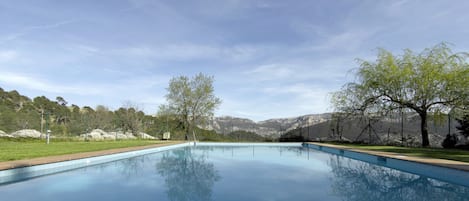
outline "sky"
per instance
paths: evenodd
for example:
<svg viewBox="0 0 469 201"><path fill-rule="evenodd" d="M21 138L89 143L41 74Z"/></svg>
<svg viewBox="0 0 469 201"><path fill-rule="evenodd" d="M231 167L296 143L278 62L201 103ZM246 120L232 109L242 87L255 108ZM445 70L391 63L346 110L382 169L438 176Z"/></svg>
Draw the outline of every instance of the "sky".
<svg viewBox="0 0 469 201"><path fill-rule="evenodd" d="M6 90L15 90L31 98L44 95L53 101L59 95L70 103L82 106L104 105L114 110L130 102L149 114L156 114L159 105L164 104L169 80L173 77L184 75L190 77L200 73L214 77L215 95L224 101L215 112L215 116L233 116L261 120L331 112L330 94L354 79L353 69L358 68L356 58L373 61L376 57L378 48L384 48L398 55L408 48L417 52L442 42L449 42L454 51L469 52L469 1L403 0L399 1L353 0L203 0L197 1L165 0L33 0L0 0L0 87Z"/></svg>

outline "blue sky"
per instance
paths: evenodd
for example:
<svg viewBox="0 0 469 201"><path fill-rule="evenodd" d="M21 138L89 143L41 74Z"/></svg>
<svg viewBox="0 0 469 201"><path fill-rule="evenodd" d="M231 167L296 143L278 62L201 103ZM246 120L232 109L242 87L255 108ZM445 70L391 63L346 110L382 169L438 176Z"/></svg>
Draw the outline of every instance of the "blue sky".
<svg viewBox="0 0 469 201"><path fill-rule="evenodd" d="M30 97L45 95L51 99L61 95L70 103L93 106L100 104L116 109L130 100L150 114L156 113L158 106L165 102L166 88L171 77L182 75L191 76L200 72L215 77L215 93L224 101L216 112L217 116L227 115L261 120L332 111L329 103L329 94L354 78L350 70L357 67L356 58L371 60L375 58L378 46L400 54L405 47L418 51L444 41L453 44L454 51L469 51L469 1L405 1L376 1L326 0L322 1L246 0L161 1L155 0L58 0L12 1L0 0L0 86L6 90L16 90Z"/></svg>

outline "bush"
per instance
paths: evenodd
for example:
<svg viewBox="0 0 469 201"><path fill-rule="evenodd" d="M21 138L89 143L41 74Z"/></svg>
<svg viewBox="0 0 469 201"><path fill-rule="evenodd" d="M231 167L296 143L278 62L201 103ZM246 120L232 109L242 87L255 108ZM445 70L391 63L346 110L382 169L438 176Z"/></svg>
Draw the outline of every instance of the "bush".
<svg viewBox="0 0 469 201"><path fill-rule="evenodd" d="M454 148L458 140L457 136L454 134L450 135L452 134L447 134L445 139L443 140L442 144L443 148Z"/></svg>

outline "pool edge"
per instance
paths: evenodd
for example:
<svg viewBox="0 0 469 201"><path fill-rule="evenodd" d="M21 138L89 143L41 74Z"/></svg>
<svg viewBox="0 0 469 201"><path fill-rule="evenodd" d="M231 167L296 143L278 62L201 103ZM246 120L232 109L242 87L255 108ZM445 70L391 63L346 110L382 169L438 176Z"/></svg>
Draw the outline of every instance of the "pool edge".
<svg viewBox="0 0 469 201"><path fill-rule="evenodd" d="M0 170L0 185L21 181L57 173L80 168L109 162L137 156L159 152L192 145L188 142L175 142L173 143L169 143L145 146L133 147L125 148L82 153L58 156L46 157L27 160L10 161L12 168Z"/></svg>
<svg viewBox="0 0 469 201"><path fill-rule="evenodd" d="M65 155L53 156L13 161L0 162L0 185L21 181L62 172L85 167L114 161L168 150L190 146L215 146L219 145L224 146L296 146L301 147L303 143L245 143L213 142L197 142L177 141L175 142L143 146L106 150L71 154Z"/></svg>
<svg viewBox="0 0 469 201"><path fill-rule="evenodd" d="M412 156L406 156L396 153L386 152L372 151L353 148L348 147L339 145L335 145L323 143L312 142L308 142L304 144L313 144L319 146L328 147L337 149L341 149L360 153L389 158L393 158L393 159L406 161L419 163L429 165L437 166L446 168L455 169L468 172L469 174L469 163L459 161L443 159L431 158L416 157Z"/></svg>
<svg viewBox="0 0 469 201"><path fill-rule="evenodd" d="M42 157L28 159L24 159L11 161L4 161L0 162L0 171L8 170L11 169L27 167L39 165L44 165L46 164L62 162L87 158L102 156L122 153L142 150L146 149L150 149L159 147L168 146L185 143L180 141L175 141L168 143L161 143L150 145L138 146L112 149L95 151L76 153L71 154L57 155Z"/></svg>
<svg viewBox="0 0 469 201"><path fill-rule="evenodd" d="M463 169L452 166L437 165L433 163L425 162L426 158L412 157L408 156L404 158L397 154L363 150L337 145L326 144L322 143L308 142L303 144L303 146L324 152L369 163L402 171L448 182L469 187L469 169ZM469 165L469 164L457 161L453 161L441 159L435 159L435 161L441 160L447 162L453 162L459 164Z"/></svg>

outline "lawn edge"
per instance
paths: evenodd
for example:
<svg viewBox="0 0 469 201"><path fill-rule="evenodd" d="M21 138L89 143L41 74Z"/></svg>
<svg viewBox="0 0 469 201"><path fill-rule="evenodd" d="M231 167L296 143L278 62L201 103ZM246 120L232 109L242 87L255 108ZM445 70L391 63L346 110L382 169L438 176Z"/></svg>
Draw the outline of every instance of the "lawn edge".
<svg viewBox="0 0 469 201"><path fill-rule="evenodd" d="M430 165L460 170L464 171L469 172L469 163L460 161L452 160L437 158L429 158L425 157L409 156L401 153L374 151L357 148L353 148L341 145L330 144L326 143L311 142L307 142L307 143L316 145L345 150L357 152L371 155L384 157L413 162Z"/></svg>
<svg viewBox="0 0 469 201"><path fill-rule="evenodd" d="M101 156L122 153L126 152L142 150L173 145L185 143L182 141L172 141L170 142L158 143L156 144L139 146L135 146L123 148L118 148L96 151L84 152L69 154L48 156L28 159L24 159L11 161L6 161L0 162L0 171L5 170L18 168L27 167L38 165L61 162L86 158Z"/></svg>

